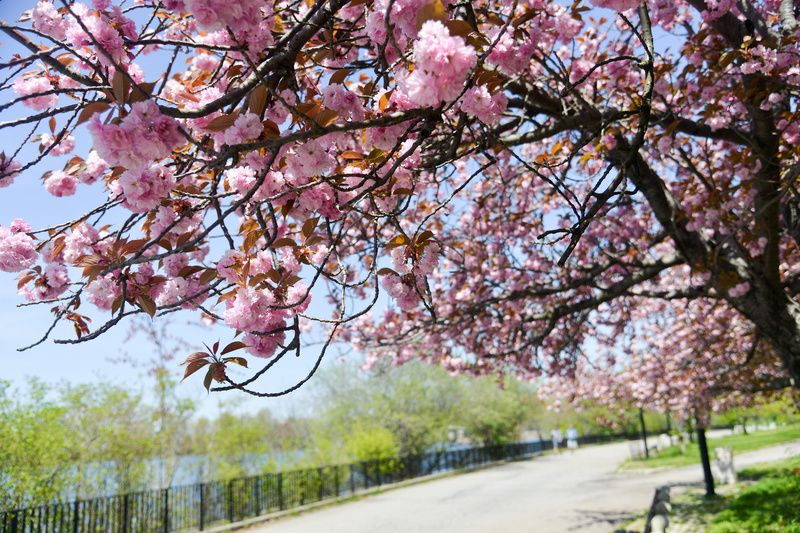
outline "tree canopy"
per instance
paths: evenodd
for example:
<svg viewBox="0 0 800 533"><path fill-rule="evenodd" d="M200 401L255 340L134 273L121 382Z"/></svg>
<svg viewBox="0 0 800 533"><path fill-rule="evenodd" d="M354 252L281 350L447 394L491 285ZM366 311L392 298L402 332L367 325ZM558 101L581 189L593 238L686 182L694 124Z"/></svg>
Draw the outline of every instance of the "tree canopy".
<svg viewBox="0 0 800 533"><path fill-rule="evenodd" d="M42 169L44 190L69 202L91 188L106 190L107 200L47 228L32 228L22 219L0 227L0 270L20 273L19 288L24 298L52 306L54 323L71 322L76 335L56 343L88 342L134 314L162 315L184 308L226 324L242 338L189 356L187 374L203 369L207 385L270 396L294 390L269 390L256 381L284 356L301 350L301 332L311 329L326 336L318 360L335 339L353 341L373 359L437 361L453 372L482 374L511 371L527 379L544 374L591 394L610 394L609 376L648 391L632 394L687 406L686 395L787 387L800 379L799 223L798 25L792 0L603 0L560 2L537 0L309 0L302 2L197 0L58 2L41 0L15 23L1 22L4 46L0 131L12 142L0 158L0 188ZM229 379L226 366L249 363L238 351L267 360L245 381ZM383 290L393 302L382 317L368 315Z"/></svg>

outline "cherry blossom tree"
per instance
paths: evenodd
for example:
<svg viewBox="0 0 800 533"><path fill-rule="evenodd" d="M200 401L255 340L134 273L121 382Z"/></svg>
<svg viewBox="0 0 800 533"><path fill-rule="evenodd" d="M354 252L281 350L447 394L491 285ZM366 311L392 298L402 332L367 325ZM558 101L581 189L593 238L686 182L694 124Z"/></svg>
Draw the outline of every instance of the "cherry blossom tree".
<svg viewBox="0 0 800 533"><path fill-rule="evenodd" d="M800 231L797 99L800 76L797 12L792 0L597 0L559 4L540 0L312 0L304 1L137 0L120 4L41 0L14 23L0 22L4 38L2 123L4 138L21 141L0 155L0 188L41 174L46 193L72 199L92 187L105 189L105 202L47 228L32 228L22 219L0 225L0 270L20 273L19 292L28 300L52 306L54 324L35 345L47 340L63 321L74 325L75 338L55 337L55 343L89 342L134 314L161 316L183 308L230 326L241 338L189 356L186 375L202 369L219 390L239 389L266 396L284 394L308 380L335 339L353 341L374 359L429 359L456 372L546 374L570 380L594 364L637 381L641 375L681 376L689 366L761 388L787 387L800 379L800 315L797 249ZM301 350L301 331L324 332L317 363L306 378L287 390L263 392L252 385L283 357ZM243 382L228 378L227 365L248 363L238 349L267 360ZM384 291L392 306L379 318L369 315ZM708 316L710 336L697 334ZM765 355L748 360L749 345Z"/></svg>

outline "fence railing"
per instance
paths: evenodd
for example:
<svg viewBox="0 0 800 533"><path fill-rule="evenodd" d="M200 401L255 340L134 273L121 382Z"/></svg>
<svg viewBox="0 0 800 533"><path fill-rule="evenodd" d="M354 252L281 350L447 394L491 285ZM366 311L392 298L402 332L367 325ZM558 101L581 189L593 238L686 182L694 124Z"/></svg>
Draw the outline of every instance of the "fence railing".
<svg viewBox="0 0 800 533"><path fill-rule="evenodd" d="M553 448L550 441L539 440L498 446L475 447L387 459L298 470L130 493L0 512L0 533L52 532L57 533L150 533L200 530L325 500L354 494L367 489L427 475L479 466L501 460L526 458ZM579 438L580 444L593 444L634 437L630 435L589 435Z"/></svg>

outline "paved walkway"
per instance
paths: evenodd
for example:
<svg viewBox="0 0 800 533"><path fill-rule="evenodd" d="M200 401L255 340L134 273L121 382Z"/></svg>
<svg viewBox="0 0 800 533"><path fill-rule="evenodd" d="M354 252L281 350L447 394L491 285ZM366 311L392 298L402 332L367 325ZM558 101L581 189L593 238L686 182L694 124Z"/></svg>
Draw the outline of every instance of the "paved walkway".
<svg viewBox="0 0 800 533"><path fill-rule="evenodd" d="M253 533L452 533L560 532L606 533L640 513L650 505L655 487L664 484L699 484L703 480L700 465L645 473L615 473L616 467L628 457L628 443L583 448L573 453L545 456L401 488L359 500L306 513L297 517L280 519L249 530ZM800 440L792 443L743 454L734 458L737 469L759 462L777 460L800 453Z"/></svg>

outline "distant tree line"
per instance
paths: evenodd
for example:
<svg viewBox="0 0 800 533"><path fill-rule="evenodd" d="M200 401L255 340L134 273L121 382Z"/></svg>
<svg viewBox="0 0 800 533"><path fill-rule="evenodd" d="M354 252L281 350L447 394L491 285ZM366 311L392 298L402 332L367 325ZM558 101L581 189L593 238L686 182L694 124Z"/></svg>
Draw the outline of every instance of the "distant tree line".
<svg viewBox="0 0 800 533"><path fill-rule="evenodd" d="M399 367L375 367L367 373L351 362L325 369L312 387L314 411L301 417L276 418L267 407L255 412L243 412L236 402L228 401L214 418L202 417L196 402L185 397L165 367L157 365L148 371L150 391L106 383L56 386L32 380L23 387L0 381L0 509L34 505L62 499L117 493L167 486L177 482L234 478L276 470L413 455L461 444L503 444L523 438L547 438L552 427L574 426L583 434L625 431L634 432L638 429L638 413L621 405L617 412L587 402L581 409L571 405L546 407L533 385L510 378L452 376L440 367L415 362ZM790 409L779 401L753 408L780 418ZM664 428L668 418L662 413L647 412L644 417L651 430ZM719 419L731 424L753 416L755 411L736 410Z"/></svg>

